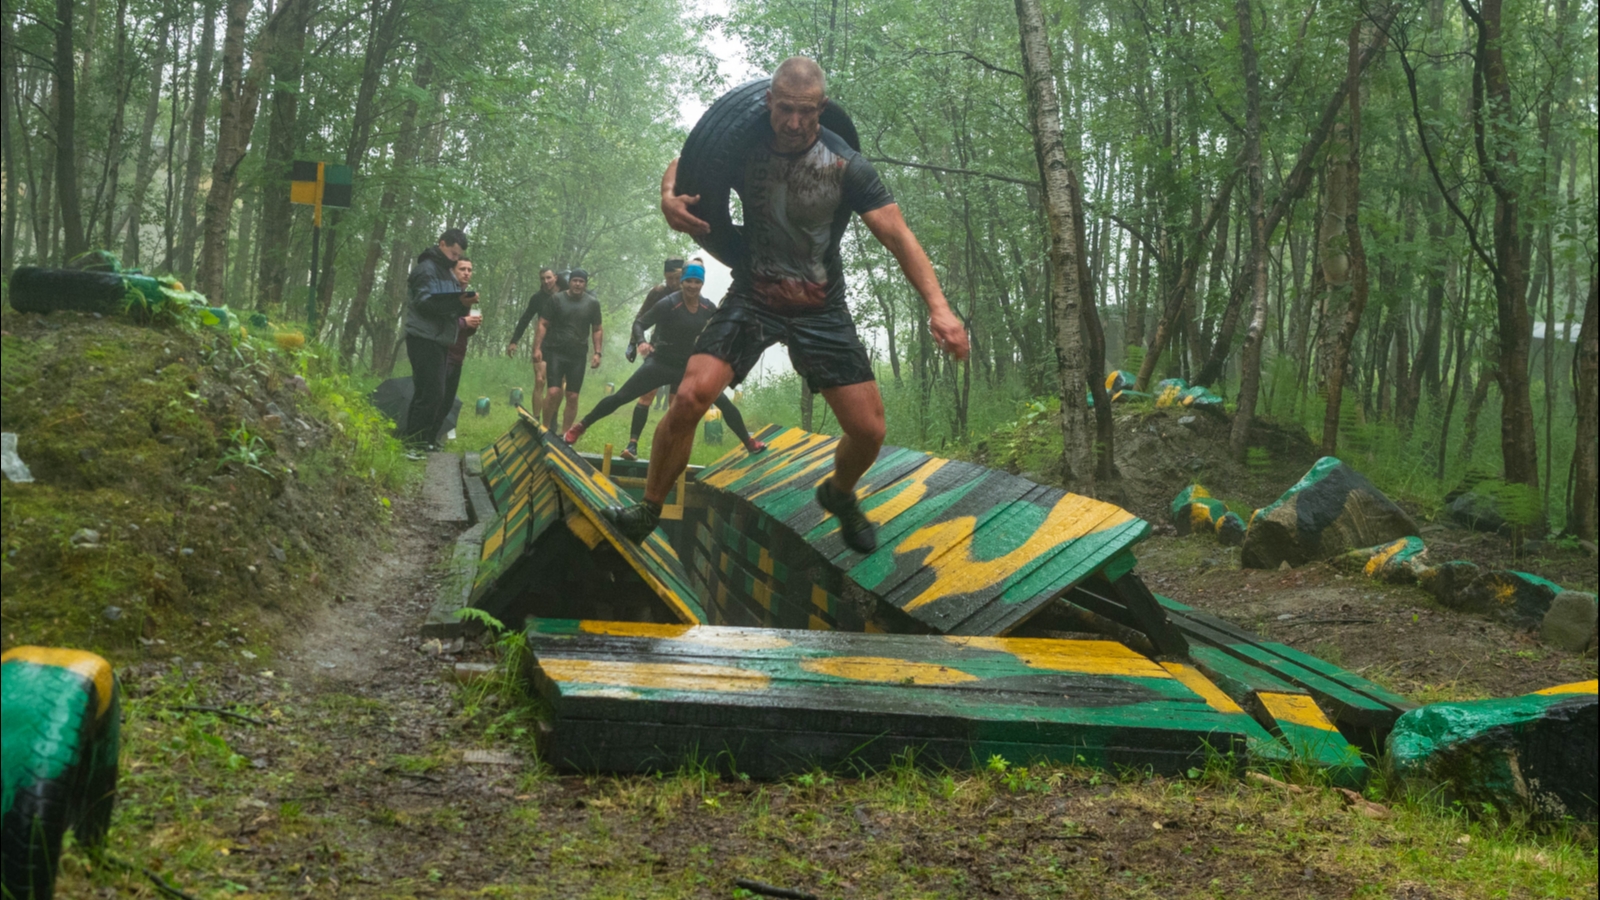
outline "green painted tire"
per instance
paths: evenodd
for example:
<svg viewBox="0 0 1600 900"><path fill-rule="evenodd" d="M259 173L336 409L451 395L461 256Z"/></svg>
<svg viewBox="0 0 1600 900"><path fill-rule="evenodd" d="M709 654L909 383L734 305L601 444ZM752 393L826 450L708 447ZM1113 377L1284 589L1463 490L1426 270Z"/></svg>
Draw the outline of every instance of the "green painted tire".
<svg viewBox="0 0 1600 900"><path fill-rule="evenodd" d="M79 843L93 848L103 844L114 809L120 739L120 691L108 662L88 652L38 647L18 647L0 657L0 775L3 779L3 804L0 813L0 882L7 898L51 898L64 835L70 828Z"/></svg>

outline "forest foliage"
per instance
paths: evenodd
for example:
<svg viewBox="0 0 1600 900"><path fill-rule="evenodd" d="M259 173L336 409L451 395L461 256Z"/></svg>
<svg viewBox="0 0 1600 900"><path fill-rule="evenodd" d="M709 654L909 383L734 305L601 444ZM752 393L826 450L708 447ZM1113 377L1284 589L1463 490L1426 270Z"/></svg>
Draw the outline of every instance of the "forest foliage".
<svg viewBox="0 0 1600 900"><path fill-rule="evenodd" d="M924 246L974 342L970 361L950 362L931 347L920 305L884 250L857 227L846 241L852 308L872 339L892 408L916 409L914 441L969 440L1002 415L1049 397L1081 410L1085 385L1060 382L1068 355L1052 306L1051 228L1018 25L1027 7L1041 11L1080 233L1081 291L1091 381L1120 365L1146 385L1168 376L1208 385L1229 398L1241 456L1255 416L1302 422L1327 452L1359 453L1411 480L1446 487L1478 468L1538 492L1553 528L1595 537L1597 32L1593 0L1406 0L1358 5L1122 0L979 2L732 0L714 14L677 0L6 0L4 10L3 266L62 263L87 248L112 248L127 264L175 274L216 300L292 322L307 320L310 212L287 204L287 163L314 158L355 168L355 205L326 219L314 335L343 361L384 375L403 365L401 316L406 267L446 224L467 228L489 324L475 353L501 349L542 265L587 267L613 316L624 316L682 241L656 213L658 175L686 135L679 111L732 85L708 37L735 38L757 70L798 52L817 58Z"/></svg>

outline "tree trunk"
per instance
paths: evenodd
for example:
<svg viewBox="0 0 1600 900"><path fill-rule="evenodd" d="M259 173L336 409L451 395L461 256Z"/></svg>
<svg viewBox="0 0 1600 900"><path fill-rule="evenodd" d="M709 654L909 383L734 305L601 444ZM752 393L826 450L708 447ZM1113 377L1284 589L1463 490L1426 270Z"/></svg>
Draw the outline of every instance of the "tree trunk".
<svg viewBox="0 0 1600 900"><path fill-rule="evenodd" d="M132 193L129 202L113 230L116 235L126 231L122 257L129 266L136 266L140 257L139 229L142 223L143 207L154 171L155 159L153 141L155 125L160 116L160 103L163 69L166 62L168 42L175 14L170 0L165 5L159 30L155 55L148 60L151 68L149 90L142 124Z"/></svg>
<svg viewBox="0 0 1600 900"><path fill-rule="evenodd" d="M1192 248L1185 261L1177 283L1166 299L1164 310L1151 337L1138 373L1135 390L1146 391L1157 364L1186 308L1186 299L1191 295L1193 283L1199 268L1209 234L1218 221L1225 218L1231 199L1231 193L1239 173L1236 169L1223 184L1209 214L1197 231Z"/></svg>
<svg viewBox="0 0 1600 900"><path fill-rule="evenodd" d="M366 321L368 303L375 284L377 268L383 249L388 225L394 215L405 171L413 163L420 148L420 142L415 126L419 105L414 95L407 103L403 112L390 173L380 203L379 213L368 241L355 295L350 305L340 337L340 359L347 367L355 353L357 337ZM420 92L430 85L434 65L432 57L424 53L419 60L412 80Z"/></svg>
<svg viewBox="0 0 1600 900"><path fill-rule="evenodd" d="M1115 477L1114 452L1115 426L1109 393L1100 374L1106 371L1106 340L1096 301L1096 285L1086 256L1081 251L1086 242L1081 185L1074 170L1068 169L1069 183L1072 190L1076 243L1080 250L1078 255L1079 271L1078 281L1082 291L1081 313L1084 339L1087 353L1086 383L1093 401L1096 426L1096 480L1103 483Z"/></svg>
<svg viewBox="0 0 1600 900"><path fill-rule="evenodd" d="M1351 28L1347 96L1350 109L1349 144L1349 161L1347 173L1347 211L1344 226L1349 258L1351 297L1342 327L1335 341L1326 384L1326 400L1321 451L1324 456L1336 455L1345 376L1349 366L1349 357L1368 297L1367 265L1359 224L1360 188L1360 129L1361 125L1359 43L1360 22Z"/></svg>
<svg viewBox="0 0 1600 900"><path fill-rule="evenodd" d="M316 5L315 0L305 0L283 15L279 38L274 42L271 62L273 83L263 177L264 186L260 229L256 308L262 310L274 309L281 304L287 273L290 235L293 211L288 186L290 167L301 141L297 121L297 108L304 66L304 48L307 28Z"/></svg>
<svg viewBox="0 0 1600 900"><path fill-rule="evenodd" d="M1596 268L1591 263L1591 280L1580 333L1580 342L1576 365L1577 373L1576 396L1577 425L1573 459L1572 502L1568 509L1566 531L1580 539L1593 542L1597 540L1597 495L1600 491L1600 465L1597 461L1597 438L1600 434L1600 398L1597 394L1597 387L1600 383L1600 323L1596 320L1600 312L1600 281L1596 281Z"/></svg>
<svg viewBox="0 0 1600 900"><path fill-rule="evenodd" d="M56 7L54 72L56 81L56 190L64 233L62 260L68 260L88 250L83 224L78 179L76 141L76 61L74 56L73 25L74 0L57 0Z"/></svg>
<svg viewBox="0 0 1600 900"><path fill-rule="evenodd" d="M1248 215L1251 242L1248 265L1251 271L1252 312L1241 359L1240 391L1230 437L1230 454L1237 460L1243 460L1248 446L1251 425L1259 393L1262 350L1268 310L1267 275L1267 238L1264 204L1264 181L1261 153L1260 82L1253 36L1252 8L1249 0L1236 0L1236 15L1246 96L1245 147L1245 165L1249 204Z"/></svg>
<svg viewBox="0 0 1600 900"><path fill-rule="evenodd" d="M228 0L223 56L219 122L216 149L205 206L204 239L196 282L197 289L215 301L226 302L226 256L234 203L238 167L246 154L257 113L264 54L270 53L278 24L286 11L303 0L286 0L261 29L247 74L244 67L246 24L253 0Z"/></svg>
<svg viewBox="0 0 1600 900"><path fill-rule="evenodd" d="M354 105L350 139L346 149L345 162L355 174L360 174L360 163L366 158L378 112L376 108L377 93L382 74L398 36L401 16L407 0L372 0L362 75ZM337 277L336 264L341 243L338 232L343 215L336 211L324 229L321 268L317 284L318 322L327 323L331 318L332 297Z"/></svg>
<svg viewBox="0 0 1600 900"><path fill-rule="evenodd" d="M1028 91L1029 110L1051 238L1051 307L1055 326L1057 367L1061 396L1065 476L1082 494L1093 495L1095 467L1091 435L1087 420L1084 385L1087 377L1082 333L1082 287L1079 282L1079 254L1074 225L1076 217L1062 132L1061 112L1054 81L1054 70L1039 0L1016 0L1022 55Z"/></svg>
<svg viewBox="0 0 1600 900"><path fill-rule="evenodd" d="M0 151L3 155L3 222L0 226L0 277L8 277L15 267L18 212L18 170L13 133L15 123L13 117L14 99L18 81L15 62L10 53L0 63ZM0 39L6 47L14 46L13 10L0 11Z"/></svg>
<svg viewBox="0 0 1600 900"><path fill-rule="evenodd" d="M216 7L212 1L206 3L201 40L191 96L188 142L179 214L179 234L174 256L167 264L185 277L192 277L199 222L196 205L199 184L202 172L206 129L212 85L215 80L212 69L215 45Z"/></svg>

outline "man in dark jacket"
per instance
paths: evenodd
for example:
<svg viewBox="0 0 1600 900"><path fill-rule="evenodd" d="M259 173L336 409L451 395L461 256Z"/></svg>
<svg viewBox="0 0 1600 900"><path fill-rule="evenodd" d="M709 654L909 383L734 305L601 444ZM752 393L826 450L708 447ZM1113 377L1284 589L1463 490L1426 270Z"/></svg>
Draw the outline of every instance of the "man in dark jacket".
<svg viewBox="0 0 1600 900"><path fill-rule="evenodd" d="M439 407L445 399L447 353L458 337L458 319L478 301L477 291L463 289L453 273L454 264L466 250L468 238L460 228L450 228L442 233L436 245L425 249L419 256L408 277L409 294L405 319L407 352L412 367L413 399L408 410L406 432L402 437L415 453L418 448L431 447L437 435L430 433L439 420Z"/></svg>

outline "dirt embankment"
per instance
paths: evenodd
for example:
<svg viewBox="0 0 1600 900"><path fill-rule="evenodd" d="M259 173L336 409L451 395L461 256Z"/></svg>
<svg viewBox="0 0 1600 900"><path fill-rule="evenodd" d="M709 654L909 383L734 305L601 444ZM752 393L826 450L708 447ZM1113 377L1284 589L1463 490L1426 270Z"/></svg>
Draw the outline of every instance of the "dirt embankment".
<svg viewBox="0 0 1600 900"><path fill-rule="evenodd" d="M101 651L121 665L139 657L210 656L230 653L291 615L331 596L349 564L377 539L387 514L384 498L398 483L397 470L383 461L381 439L355 400L340 393L338 380L301 377L308 360L267 342L205 327L147 327L87 314L30 315L5 312L0 425L18 435L18 450L35 482L4 484L0 534L4 549L4 645L64 643Z"/></svg>

